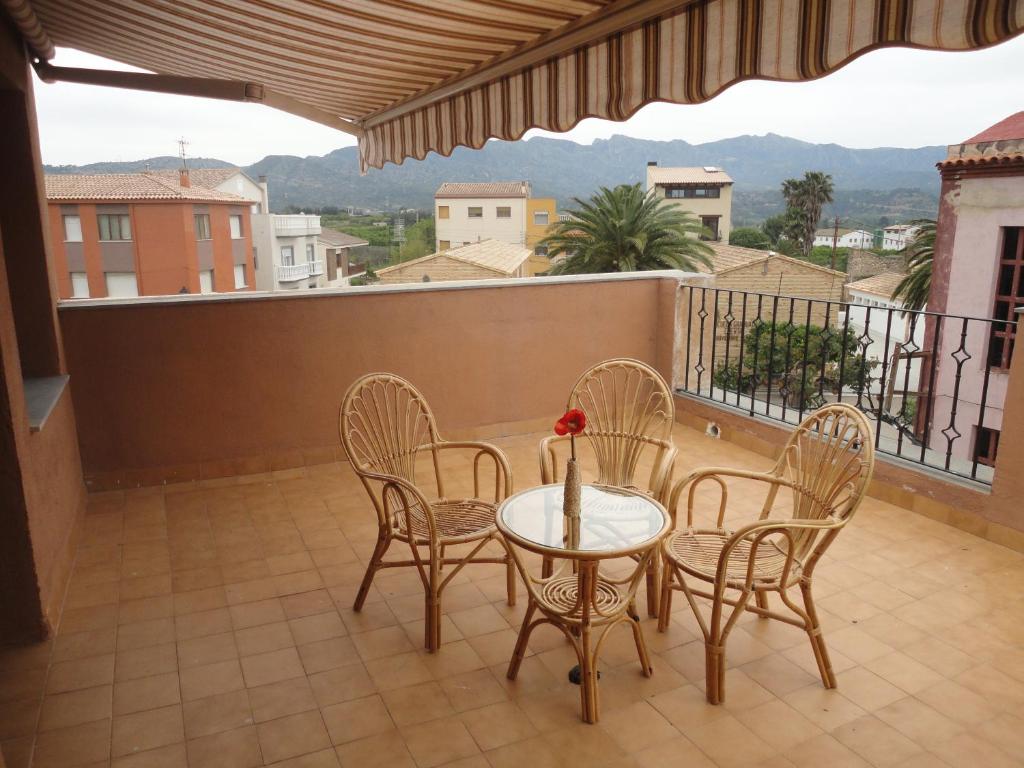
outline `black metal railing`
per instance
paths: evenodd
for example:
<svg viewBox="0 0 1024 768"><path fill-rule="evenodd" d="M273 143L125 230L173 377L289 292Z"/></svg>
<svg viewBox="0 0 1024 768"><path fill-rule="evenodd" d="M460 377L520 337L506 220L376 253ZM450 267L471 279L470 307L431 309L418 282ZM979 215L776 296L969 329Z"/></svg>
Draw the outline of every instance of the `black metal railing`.
<svg viewBox="0 0 1024 768"><path fill-rule="evenodd" d="M681 323L683 365L677 390L746 411L750 416L762 416L793 424L824 403L841 401L855 405L875 422L877 451L989 486L992 481L1008 373L1004 366L1005 340L1016 330L1013 322L902 309L882 299L842 302L683 285Z"/></svg>

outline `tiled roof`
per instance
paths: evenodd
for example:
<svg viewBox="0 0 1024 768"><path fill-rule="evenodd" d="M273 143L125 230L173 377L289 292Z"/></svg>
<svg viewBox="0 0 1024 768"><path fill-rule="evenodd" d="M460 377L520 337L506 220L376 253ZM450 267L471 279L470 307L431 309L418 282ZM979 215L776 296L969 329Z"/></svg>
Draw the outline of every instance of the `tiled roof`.
<svg viewBox="0 0 1024 768"><path fill-rule="evenodd" d="M55 174L45 176L46 195L48 200L94 200L117 201L150 200L185 200L211 202L231 202L245 204L250 202L239 196L210 189L193 181L189 187L180 186L176 171L173 176L168 172L107 174Z"/></svg>
<svg viewBox="0 0 1024 768"><path fill-rule="evenodd" d="M332 229L326 228L322 228L318 240L332 247L351 247L368 245L367 241L352 235Z"/></svg>
<svg viewBox="0 0 1024 768"><path fill-rule="evenodd" d="M525 181L507 181L503 182L444 182L435 193L435 198L463 198L486 197L529 197L529 183Z"/></svg>
<svg viewBox="0 0 1024 768"><path fill-rule="evenodd" d="M524 247L492 239L488 239L442 252L432 254L382 269L377 271L377 274L384 274L416 264L424 264L441 257L446 257L485 268L506 275L512 275L533 253Z"/></svg>
<svg viewBox="0 0 1024 768"><path fill-rule="evenodd" d="M963 142L965 144L973 144L1000 141L1024 139L1024 110L1008 117L986 129L977 135Z"/></svg>
<svg viewBox="0 0 1024 768"><path fill-rule="evenodd" d="M698 271L706 273L718 274L770 260L780 260L790 262L808 269L845 277L846 273L833 270L804 260L796 259L771 251L765 251L715 242L709 242L713 252L711 270L698 263Z"/></svg>
<svg viewBox="0 0 1024 768"><path fill-rule="evenodd" d="M906 275L894 272L884 272L877 275L871 276L858 281L849 283L846 287L847 289L891 298L894 290L898 284Z"/></svg>
<svg viewBox="0 0 1024 768"><path fill-rule="evenodd" d="M233 167L229 168L194 168L189 170L190 181L194 185L214 189L219 185L236 174L243 173L240 168ZM180 173L176 170L147 171L151 175L158 175L162 179L169 179L176 182Z"/></svg>
<svg viewBox="0 0 1024 768"><path fill-rule="evenodd" d="M648 166L647 172L649 181L654 184L697 184L704 183L725 184L734 182L723 170L717 168L713 171L709 171L702 167L668 167Z"/></svg>

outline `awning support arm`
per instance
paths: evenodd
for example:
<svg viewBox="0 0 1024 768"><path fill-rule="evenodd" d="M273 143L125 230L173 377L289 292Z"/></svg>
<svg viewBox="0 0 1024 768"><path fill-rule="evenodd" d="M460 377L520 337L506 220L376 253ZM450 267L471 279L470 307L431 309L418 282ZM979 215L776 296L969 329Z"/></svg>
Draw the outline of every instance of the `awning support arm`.
<svg viewBox="0 0 1024 768"><path fill-rule="evenodd" d="M74 68L53 66L43 61L34 61L33 65L40 79L48 83L61 81L90 85L121 88L242 102L258 103L305 118L361 138L364 130L357 124L283 94L272 91L257 83L233 80L81 68Z"/></svg>

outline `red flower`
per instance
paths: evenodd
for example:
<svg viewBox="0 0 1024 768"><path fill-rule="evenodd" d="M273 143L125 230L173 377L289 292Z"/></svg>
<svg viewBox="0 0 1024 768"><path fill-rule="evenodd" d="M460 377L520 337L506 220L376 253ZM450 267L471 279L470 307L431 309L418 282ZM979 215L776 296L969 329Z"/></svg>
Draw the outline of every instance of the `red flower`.
<svg viewBox="0 0 1024 768"><path fill-rule="evenodd" d="M579 409L570 409L555 423L554 430L557 435L562 436L568 434L576 436L582 433L586 426L586 418L584 412Z"/></svg>

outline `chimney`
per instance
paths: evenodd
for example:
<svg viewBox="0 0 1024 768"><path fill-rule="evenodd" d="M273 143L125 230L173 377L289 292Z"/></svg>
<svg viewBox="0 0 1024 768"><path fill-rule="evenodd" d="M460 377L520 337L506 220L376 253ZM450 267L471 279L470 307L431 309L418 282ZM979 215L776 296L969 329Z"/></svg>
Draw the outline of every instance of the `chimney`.
<svg viewBox="0 0 1024 768"><path fill-rule="evenodd" d="M183 168L179 170L179 180L180 186L185 187L190 187L190 181L189 172L188 168Z"/></svg>
<svg viewBox="0 0 1024 768"><path fill-rule="evenodd" d="M657 167L658 165L658 161L648 161L647 164L648 167Z"/></svg>

